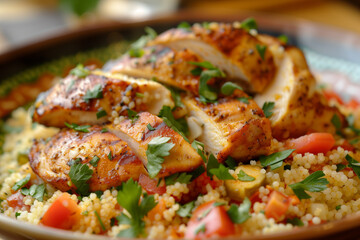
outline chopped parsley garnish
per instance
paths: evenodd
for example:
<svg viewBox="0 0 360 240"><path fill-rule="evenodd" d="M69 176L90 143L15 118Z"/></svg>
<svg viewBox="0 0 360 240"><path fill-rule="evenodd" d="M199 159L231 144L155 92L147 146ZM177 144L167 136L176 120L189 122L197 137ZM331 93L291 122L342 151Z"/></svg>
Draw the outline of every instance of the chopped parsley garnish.
<svg viewBox="0 0 360 240"><path fill-rule="evenodd" d="M216 169L219 168L220 164L216 158L213 154L210 154L208 159L206 160L205 158L205 162L207 163L206 167L207 173L208 176L212 177L213 175L210 170L212 169Z"/></svg>
<svg viewBox="0 0 360 240"><path fill-rule="evenodd" d="M259 159L262 166L265 167L270 166L270 169L273 170L278 168L282 166L283 162L283 160L290 156L295 150L296 149L289 149L279 152L277 152L267 156L261 156Z"/></svg>
<svg viewBox="0 0 360 240"><path fill-rule="evenodd" d="M15 183L13 187L12 186L12 190L17 191L26 185L29 181L31 177L30 173L29 175L28 173L25 178L22 179Z"/></svg>
<svg viewBox="0 0 360 240"><path fill-rule="evenodd" d="M334 114L331 120L331 122L334 126L336 130L336 134L340 135L340 136L342 135L341 131L342 125L341 121L338 115L336 114Z"/></svg>
<svg viewBox="0 0 360 240"><path fill-rule="evenodd" d="M346 168L346 165L342 164L337 164L336 167L336 171L338 172Z"/></svg>
<svg viewBox="0 0 360 240"><path fill-rule="evenodd" d="M147 161L147 169L150 177L153 178L159 173L162 167L162 163L164 162L164 157L171 155L169 151L176 145L173 143L169 143L167 142L171 139L168 137L161 137L159 136L154 138L148 143L148 147L146 151Z"/></svg>
<svg viewBox="0 0 360 240"><path fill-rule="evenodd" d="M22 214L19 212L15 212L15 218L16 218Z"/></svg>
<svg viewBox="0 0 360 240"><path fill-rule="evenodd" d="M96 113L97 120L98 119L99 119L103 117L107 116L107 112L104 110L102 110Z"/></svg>
<svg viewBox="0 0 360 240"><path fill-rule="evenodd" d="M207 158L206 158L204 150L204 144L196 140L194 140L191 145L197 152L201 157L205 164L207 162Z"/></svg>
<svg viewBox="0 0 360 240"><path fill-rule="evenodd" d="M283 34L284 35L281 35L277 37L283 44L287 44L288 42L288 36L287 36Z"/></svg>
<svg viewBox="0 0 360 240"><path fill-rule="evenodd" d="M134 58L138 58L142 57L145 53L145 51L141 48L134 48L130 49L128 53L130 57Z"/></svg>
<svg viewBox="0 0 360 240"><path fill-rule="evenodd" d="M347 120L349 127L356 135L360 135L360 129L355 128L354 123L355 123L355 119L353 114L349 114L351 115L347 116L346 120Z"/></svg>
<svg viewBox="0 0 360 240"><path fill-rule="evenodd" d="M196 66L199 67L207 69L208 70L202 70L200 76L199 90L200 100L203 102L212 102L217 100L217 90L211 87L206 83L211 79L214 78L219 77L223 78L226 77L225 73L211 64L211 63L206 61L204 62L188 62L188 63Z"/></svg>
<svg viewBox="0 0 360 240"><path fill-rule="evenodd" d="M191 27L191 25L187 22L183 21L185 22L180 22L182 23L178 24L177 28L182 29L189 31L190 31Z"/></svg>
<svg viewBox="0 0 360 240"><path fill-rule="evenodd" d="M85 211L81 212L81 215L87 216L89 213L86 209Z"/></svg>
<svg viewBox="0 0 360 240"><path fill-rule="evenodd" d="M267 47L266 45L261 45L257 44L256 46L256 50L257 50L260 56L263 61L265 60L265 54Z"/></svg>
<svg viewBox="0 0 360 240"><path fill-rule="evenodd" d="M185 172L181 173L176 173L171 175L167 177L165 177L165 184L168 185L172 185L176 183L176 182L188 184L191 180L192 179L192 175Z"/></svg>
<svg viewBox="0 0 360 240"><path fill-rule="evenodd" d="M335 208L336 211L337 209L337 211L341 209L341 205L337 205Z"/></svg>
<svg viewBox="0 0 360 240"><path fill-rule="evenodd" d="M93 171L93 170L89 168L90 167L86 164L77 163L70 166L69 176L71 180L71 181L76 187L79 194L85 196L83 195L88 195L89 191L89 184L86 182L92 177Z"/></svg>
<svg viewBox="0 0 360 240"><path fill-rule="evenodd" d="M233 94L233 93L236 89L243 90L242 87L241 87L234 83L230 82L226 82L226 83L222 85L221 89L221 93L227 96L229 96Z"/></svg>
<svg viewBox="0 0 360 240"><path fill-rule="evenodd" d="M219 167L217 168L213 168L209 170L210 173L214 175L220 180L235 180L235 178L229 173L229 169L224 166L223 164L219 164Z"/></svg>
<svg viewBox="0 0 360 240"><path fill-rule="evenodd" d="M175 104L175 108L178 107L183 108L184 106L183 102L181 101L181 97L180 92L182 91L178 89L173 87L168 87L168 88L170 91L171 92L171 96Z"/></svg>
<svg viewBox="0 0 360 240"><path fill-rule="evenodd" d="M356 175L360 178L360 163L357 161L352 157L348 154L347 154L345 158L348 162L348 167L352 168Z"/></svg>
<svg viewBox="0 0 360 240"><path fill-rule="evenodd" d="M113 158L112 151L110 151L107 157L108 157L109 160L113 160Z"/></svg>
<svg viewBox="0 0 360 240"><path fill-rule="evenodd" d="M175 118L174 118L170 107L168 106L163 106L159 113L159 117L161 117L167 126L171 128L178 133L188 142L189 142L188 137L187 139L186 135L188 131L188 127L186 121L180 122L179 120L175 120Z"/></svg>
<svg viewBox="0 0 360 240"><path fill-rule="evenodd" d="M247 174L242 170L240 170L240 171L237 176L238 176L238 180L245 182L250 182L255 180L255 178Z"/></svg>
<svg viewBox="0 0 360 240"><path fill-rule="evenodd" d="M203 223L199 225L195 230L195 235L197 235L201 232L205 232L206 230L206 228L205 223Z"/></svg>
<svg viewBox="0 0 360 240"><path fill-rule="evenodd" d="M98 163L100 159L98 156L94 156L90 161L89 163L94 167L97 167Z"/></svg>
<svg viewBox="0 0 360 240"><path fill-rule="evenodd" d="M180 206L179 210L176 211L177 214L182 217L191 217L191 213L193 209L195 206L195 202L193 201L190 202L184 205Z"/></svg>
<svg viewBox="0 0 360 240"><path fill-rule="evenodd" d="M353 145L358 143L360 140L359 138L356 138L349 141L349 143Z"/></svg>
<svg viewBox="0 0 360 240"><path fill-rule="evenodd" d="M74 123L70 124L66 122L64 124L69 128L74 130L80 132L88 133L89 131L88 127L89 128L92 126L88 125L83 125L79 126L79 125Z"/></svg>
<svg viewBox="0 0 360 240"><path fill-rule="evenodd" d="M262 109L264 112L265 117L268 118L272 116L273 114L273 112L272 111L275 106L275 103L273 102L264 102Z"/></svg>
<svg viewBox="0 0 360 240"><path fill-rule="evenodd" d="M102 230L105 231L106 229L103 222L102 221L100 216L98 212L95 210L94 213L98 220Z"/></svg>
<svg viewBox="0 0 360 240"><path fill-rule="evenodd" d="M130 227L126 229L119 232L117 236L122 237L134 238L144 234L145 224L143 218L147 215L150 210L154 208L157 204L154 199L154 196L149 196L146 194L142 194L142 189L138 184L131 179L128 180L128 181L122 184L118 192L117 199L118 204L125 209L126 209L130 216L126 215L123 213L117 217L119 224L123 224L130 225ZM141 198L142 195L144 196Z"/></svg>
<svg viewBox="0 0 360 240"><path fill-rule="evenodd" d="M101 133L107 133L108 131L108 129L104 128L102 128L101 131Z"/></svg>
<svg viewBox="0 0 360 240"><path fill-rule="evenodd" d="M257 30L258 28L257 24L254 18L248 18L244 20L241 23L241 28L247 31L251 31L249 30L253 29Z"/></svg>
<svg viewBox="0 0 360 240"><path fill-rule="evenodd" d="M131 47L128 53L132 57L140 57L144 54L144 50L141 48L144 48L147 43L148 42L153 39L157 36L157 33L153 29L149 27L145 27L145 29L144 29L147 34L140 37L138 40L131 44Z"/></svg>
<svg viewBox="0 0 360 240"><path fill-rule="evenodd" d="M229 216L233 223L240 224L244 222L251 217L249 212L251 207L251 201L247 198L246 197L241 205L240 203L240 206L235 205L237 204L232 204L230 208L227 212L228 216Z"/></svg>
<svg viewBox="0 0 360 240"><path fill-rule="evenodd" d="M32 185L28 190L27 188L23 188L20 190L22 194L27 196L27 195L32 197L41 202L43 201L43 199L45 192L45 185L43 184L39 184L41 185Z"/></svg>
<svg viewBox="0 0 360 240"><path fill-rule="evenodd" d="M312 197L305 192L305 191L314 192L319 192L324 190L327 188L327 184L329 184L328 180L326 178L322 178L326 175L321 171L316 171L303 180L303 181L289 185L289 186L300 200L303 199L308 199Z"/></svg>
<svg viewBox="0 0 360 240"><path fill-rule="evenodd" d="M239 100L241 102L246 103L244 104L249 104L249 100L252 98L249 97L241 97L236 99Z"/></svg>
<svg viewBox="0 0 360 240"><path fill-rule="evenodd" d="M229 155L225 161L226 164L229 168L234 170L238 165L237 162L231 157Z"/></svg>
<svg viewBox="0 0 360 240"><path fill-rule="evenodd" d="M136 97L138 97L143 98L144 96L144 94L139 92L137 92L135 93Z"/></svg>
<svg viewBox="0 0 360 240"><path fill-rule="evenodd" d="M101 84L96 84L93 89L89 90L88 89L83 97L83 98L86 103L89 103L89 100L94 99L102 99L103 97L103 89Z"/></svg>
<svg viewBox="0 0 360 240"><path fill-rule="evenodd" d="M81 78L88 76L90 74L90 70L86 69L82 64L79 64L74 68L70 71L71 76L72 75L74 75ZM68 91L71 87L73 86L69 87L68 86Z"/></svg>
<svg viewBox="0 0 360 240"><path fill-rule="evenodd" d="M149 122L147 126L147 127L149 131L152 131L157 130L151 126Z"/></svg>
<svg viewBox="0 0 360 240"><path fill-rule="evenodd" d="M139 117L138 113L137 112L130 109L127 109L128 117L131 121L132 124L136 123L135 122Z"/></svg>
<svg viewBox="0 0 360 240"><path fill-rule="evenodd" d="M302 219L296 218L292 218L294 219L287 219L286 222L292 224L294 226L304 226L304 223L300 220Z"/></svg>
<svg viewBox="0 0 360 240"><path fill-rule="evenodd" d="M100 199L103 194L103 191L99 190L98 190L94 192L99 199Z"/></svg>

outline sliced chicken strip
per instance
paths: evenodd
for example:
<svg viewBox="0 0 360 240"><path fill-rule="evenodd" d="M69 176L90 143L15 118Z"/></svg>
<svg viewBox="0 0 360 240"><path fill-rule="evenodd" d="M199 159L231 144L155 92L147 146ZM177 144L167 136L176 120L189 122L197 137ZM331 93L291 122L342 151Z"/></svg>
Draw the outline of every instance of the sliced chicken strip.
<svg viewBox="0 0 360 240"><path fill-rule="evenodd" d="M120 73L135 77L150 79L156 78L156 80L162 83L179 88L197 95L198 93L199 77L191 75L191 72L195 67L187 62L201 62L202 60L188 50L174 51L169 48L161 46L150 47L144 48L144 54L142 57L138 58L131 57L127 54L113 64L110 71L114 73Z"/></svg>
<svg viewBox="0 0 360 240"><path fill-rule="evenodd" d="M203 160L187 141L185 141L183 137L165 124L161 118L146 112L139 113L139 118L134 123L130 120L125 120L116 125L116 124L108 126L109 131L125 141L128 142L129 146L143 162L146 167L148 161L146 153L148 143L154 138L159 136L162 137L169 137L171 138L170 142L176 145L170 150L170 155L165 157L160 171L157 177L164 177L172 174L178 172L191 171L203 164ZM147 126L148 124L156 130L150 131Z"/></svg>
<svg viewBox="0 0 360 240"><path fill-rule="evenodd" d="M164 45L179 51L179 50L188 49L198 55L204 60L210 62L220 69L224 71L229 79L242 85L247 91L256 92L262 92L273 79L276 71L276 69L271 52L265 50L263 60L260 52L266 45L243 29L233 27L231 24L211 24L209 28L205 28L198 24L195 24L190 31L183 29L172 29L167 31L160 35L152 41L148 43L149 46L156 45Z"/></svg>
<svg viewBox="0 0 360 240"><path fill-rule="evenodd" d="M159 83L142 79L136 79L120 74L109 74L98 71L94 71L89 75L84 78L79 78L71 74L38 98L35 104L35 109L33 117L33 121L49 126L60 127L64 127L66 122L80 124L98 124L107 122L112 115L113 110L118 115L127 115L127 109L131 109L135 111L148 111L154 114L158 114L163 105L174 106L170 91ZM97 113L105 110L105 116L98 118Z"/></svg>
<svg viewBox="0 0 360 240"><path fill-rule="evenodd" d="M231 97L222 98L216 103L211 103L205 104L192 97L186 97L183 101L189 112L190 118L195 118L202 130L197 139L204 143L206 151L214 154L220 162L224 161L229 156L241 161L245 161L261 155L268 154L272 136L271 135L270 121L265 117L263 112L252 99L247 99L248 103L241 102L236 98L229 98ZM243 92L241 97L248 97Z"/></svg>
<svg viewBox="0 0 360 240"><path fill-rule="evenodd" d="M132 178L138 180L140 173L146 174L146 171L142 163L126 143L110 132L102 132L102 127L95 126L89 129L90 133L82 133L67 129L60 132L53 137L48 142L44 141L36 141L30 151L29 158L30 165L34 172L45 181L61 191L76 190L75 184L68 184L71 182L69 175L71 161L80 158L82 164L86 164L94 171L92 177L89 181L90 191L105 190L115 186L119 186L122 182ZM96 155L99 159L96 168L89 163Z"/></svg>

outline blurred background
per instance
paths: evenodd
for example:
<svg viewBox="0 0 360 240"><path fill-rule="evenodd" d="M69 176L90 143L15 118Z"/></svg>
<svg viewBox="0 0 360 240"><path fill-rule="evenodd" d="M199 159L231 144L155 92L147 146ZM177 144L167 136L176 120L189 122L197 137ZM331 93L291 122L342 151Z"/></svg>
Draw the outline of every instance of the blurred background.
<svg viewBox="0 0 360 240"><path fill-rule="evenodd" d="M0 53L10 49L15 46L19 46L45 38L67 29L81 28L98 22L111 21L135 21L170 14L177 11L187 10L191 9L209 13L215 13L232 14L240 12L261 12L308 20L336 27L355 32L360 34L360 0L350 0L346 1L338 0L0 0Z"/></svg>

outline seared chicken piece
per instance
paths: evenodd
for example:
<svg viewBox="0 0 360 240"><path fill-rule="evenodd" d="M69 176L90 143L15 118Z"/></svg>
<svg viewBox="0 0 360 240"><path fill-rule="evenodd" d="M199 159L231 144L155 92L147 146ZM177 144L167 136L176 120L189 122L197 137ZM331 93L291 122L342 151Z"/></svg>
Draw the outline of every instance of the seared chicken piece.
<svg viewBox="0 0 360 240"><path fill-rule="evenodd" d="M94 171L92 177L89 181L90 191L105 190L115 186L119 186L122 182L132 178L138 180L140 173L146 174L146 171L142 163L124 141L113 134L109 132L102 132L102 127L95 126L89 129L89 133L81 133L66 129L53 136L49 142L44 141L36 141L30 150L29 159L30 165L34 172L46 182L52 185L61 191L76 190L75 184L70 184L70 179L69 174L71 162L80 157L82 164L86 164ZM89 163L96 155L99 159L96 168Z"/></svg>
<svg viewBox="0 0 360 240"><path fill-rule="evenodd" d="M328 106L315 92L315 80L308 67L304 55L298 48L292 47L286 47L285 49L274 41L270 49L275 57L275 61L279 67L274 81L267 87L263 93L256 95L254 99L260 107L266 102L275 102L274 110L272 110L273 114L270 118L272 125L272 133L275 138L280 139L285 139L291 137L297 137L312 131L324 131L334 133L336 128L329 125L331 119L334 114L338 112L340 120L344 117L334 108ZM261 39L265 41L269 41L270 37Z"/></svg>
<svg viewBox="0 0 360 240"><path fill-rule="evenodd" d="M145 166L147 165L148 161L146 153L148 143L154 138L159 136L162 137L169 137L171 138L170 142L176 145L170 150L170 155L165 157L160 171L157 177L164 177L172 174L178 172L191 171L203 164L203 160L187 141L185 141L183 137L165 124L161 118L146 112L143 112L138 115L139 117L133 124L131 120L125 120L117 124L109 125L108 127L109 131L116 135L128 143L130 147L142 161ZM149 124L156 130L150 131L147 126Z"/></svg>
<svg viewBox="0 0 360 240"><path fill-rule="evenodd" d="M197 62L201 62L202 60L188 50L174 51L166 47L160 46L155 46L144 48L144 55L139 58L131 57L127 54L125 55L112 66L110 70L113 73L122 73L134 77L138 77L148 79L156 78L156 80L162 83L182 89L186 91L190 91L197 96L198 92L199 77L191 75L191 70L195 69L194 65L189 64L190 61Z"/></svg>
<svg viewBox="0 0 360 240"><path fill-rule="evenodd" d="M270 121L264 117L264 113L253 100L248 99L248 103L241 102L236 98L225 97L220 99L217 103L211 103L205 104L194 98L190 97L186 97L183 101L189 112L190 118L196 119L196 121L202 129L199 133L197 139L204 143L206 151L214 154L220 162L224 161L229 156L241 161L245 161L261 155L268 154L271 138L271 134ZM245 93L241 92L243 98L248 96ZM189 125L190 132L192 129Z"/></svg>
<svg viewBox="0 0 360 240"><path fill-rule="evenodd" d="M262 92L273 79L276 71L276 69L271 52L265 50L263 60L260 53L265 46L263 43L243 29L235 28L230 24L211 24L209 28L205 28L198 24L195 24L190 31L183 29L172 29L167 31L160 35L152 41L148 43L149 46L156 45L164 45L178 51L188 49L196 54L205 61L209 61L217 67L225 72L229 79L240 84L245 89L252 92Z"/></svg>
<svg viewBox="0 0 360 240"><path fill-rule="evenodd" d="M135 79L119 74L109 74L98 71L94 71L85 78L81 78L71 75L64 79L48 91L40 96L35 103L35 109L33 117L33 121L49 126L60 127L65 127L64 122L80 124L98 124L107 122L112 115L112 111L116 111L118 115L127 115L127 109L131 109L135 111L147 111L154 114L158 114L163 105L174 106L170 91L159 83L142 79ZM105 116L98 118L97 113L101 111L106 111Z"/></svg>

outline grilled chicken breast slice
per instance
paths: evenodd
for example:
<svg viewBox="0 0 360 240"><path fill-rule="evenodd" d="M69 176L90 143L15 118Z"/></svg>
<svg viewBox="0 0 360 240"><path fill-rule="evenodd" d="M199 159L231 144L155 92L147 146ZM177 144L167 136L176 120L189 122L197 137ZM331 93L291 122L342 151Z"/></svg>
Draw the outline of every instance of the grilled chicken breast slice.
<svg viewBox="0 0 360 240"><path fill-rule="evenodd" d="M262 92L273 79L276 71L272 53L265 49L263 57L260 53L265 46L263 43L243 29L236 28L230 24L211 24L209 28L205 28L199 24L195 24L190 31L183 29L171 29L160 35L147 45L164 45L178 51L188 49L193 52L205 61L209 61L227 74L228 79L238 83L245 89L252 92Z"/></svg>
<svg viewBox="0 0 360 240"><path fill-rule="evenodd" d="M298 48L292 47L283 48L275 43L272 47L273 54L278 65L278 71L274 80L266 89L263 93L256 95L254 99L260 107L266 102L275 102L274 110L272 110L273 114L270 118L272 126L272 133L275 138L280 139L285 139L291 137L299 137L311 131L323 131L335 133L335 128L328 124L335 113L339 115L340 119L344 119L340 112L326 104L315 91L315 80L308 67L304 55Z"/></svg>
<svg viewBox="0 0 360 240"><path fill-rule="evenodd" d="M248 99L248 103L242 102L235 98L226 97L221 99L216 103L202 103L194 97L186 97L183 101L189 112L190 118L194 118L202 129L197 135L197 139L204 143L206 151L214 154L220 162L224 161L229 156L241 161L245 161L261 155L267 154L270 146L272 136L271 135L270 121L264 117L264 113L253 100ZM244 92L239 96L248 97ZM191 132L192 127L189 127Z"/></svg>
<svg viewBox="0 0 360 240"><path fill-rule="evenodd" d="M54 136L47 142L44 140L35 141L30 151L29 158L30 166L37 175L45 181L61 191L76 190L75 184L69 184L71 181L69 174L71 161L80 158L82 164L87 164L93 171L93 175L89 181L90 191L105 190L115 186L119 186L122 182L132 178L138 180L140 173L146 174L146 171L142 163L134 153L128 146L128 144L110 132L102 132L102 127L95 126L89 129L89 133L76 132L72 130L64 129ZM96 155L99 159L96 167L92 166L89 162L93 159Z"/></svg>
<svg viewBox="0 0 360 240"><path fill-rule="evenodd" d="M80 124L100 124L108 121L112 115L112 111L116 111L118 115L127 115L127 109L131 109L135 111L148 111L154 114L158 114L163 105L174 106L170 91L159 83L142 79L135 79L119 74L109 74L98 71L94 71L84 78L80 78L73 75L70 75L57 84L51 89L39 96L35 104L35 108L33 116L33 121L49 126L60 127L64 127L66 122ZM103 110L106 112L105 116L98 118L97 113Z"/></svg>
<svg viewBox="0 0 360 240"><path fill-rule="evenodd" d="M170 142L176 145L170 150L170 155L165 157L162 164L162 168L157 176L158 177L164 177L172 174L178 172L192 171L203 163L203 161L199 155L183 137L165 124L161 118L146 112L139 113L139 118L134 123L130 120L125 120L117 124L109 125L107 128L114 134L128 143L130 147L142 161L145 166L147 166L148 161L146 153L148 143L154 138L159 136L162 137L169 137L171 138ZM147 126L148 124L156 130L150 131Z"/></svg>
<svg viewBox="0 0 360 240"><path fill-rule="evenodd" d="M197 56L186 49L178 51L175 51L163 46L155 46L151 47L143 48L144 54L139 58L131 57L128 53L115 62L110 65L112 65L109 70L113 73L119 73L128 75L134 77L138 77L148 79L156 78L156 80L162 83L179 88L186 91L189 91L196 95L198 94L199 77L191 75L191 71L195 67L187 62L191 61L196 62L201 62L202 60Z"/></svg>

